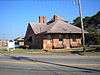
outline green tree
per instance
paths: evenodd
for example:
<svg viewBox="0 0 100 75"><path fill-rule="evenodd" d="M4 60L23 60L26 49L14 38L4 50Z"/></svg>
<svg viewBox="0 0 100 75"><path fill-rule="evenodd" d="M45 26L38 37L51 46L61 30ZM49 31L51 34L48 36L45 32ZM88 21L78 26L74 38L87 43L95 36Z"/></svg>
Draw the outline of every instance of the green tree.
<svg viewBox="0 0 100 75"><path fill-rule="evenodd" d="M83 18L83 21L84 29L88 31L89 33L86 38L86 41L88 39L92 44L100 44L100 40L99 42L100 36L100 32L99 32L96 30L100 28L100 11L98 11L95 15L91 16L87 16ZM77 26L81 28L80 17L77 17L74 21L73 19L73 23L76 27ZM93 42L91 42L91 41L92 41Z"/></svg>

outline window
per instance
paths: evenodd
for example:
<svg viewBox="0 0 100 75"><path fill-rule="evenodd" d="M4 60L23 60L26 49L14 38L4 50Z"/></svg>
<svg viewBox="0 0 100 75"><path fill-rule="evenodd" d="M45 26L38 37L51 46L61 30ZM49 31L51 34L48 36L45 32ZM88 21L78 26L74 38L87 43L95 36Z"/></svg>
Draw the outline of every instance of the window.
<svg viewBox="0 0 100 75"><path fill-rule="evenodd" d="M28 41L31 42L32 42L32 37L29 37Z"/></svg>
<svg viewBox="0 0 100 75"><path fill-rule="evenodd" d="M49 36L48 34L48 40L51 40L52 39L50 34Z"/></svg>
<svg viewBox="0 0 100 75"><path fill-rule="evenodd" d="M59 35L59 41L63 41L63 35Z"/></svg>
<svg viewBox="0 0 100 75"><path fill-rule="evenodd" d="M74 34L72 37L73 42L74 42L78 41L76 40L76 36Z"/></svg>

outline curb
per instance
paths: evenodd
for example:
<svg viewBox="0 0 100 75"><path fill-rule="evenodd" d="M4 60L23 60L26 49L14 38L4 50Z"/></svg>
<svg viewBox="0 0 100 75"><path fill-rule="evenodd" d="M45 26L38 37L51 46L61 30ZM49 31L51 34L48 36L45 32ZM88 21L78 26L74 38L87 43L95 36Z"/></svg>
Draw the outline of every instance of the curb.
<svg viewBox="0 0 100 75"><path fill-rule="evenodd" d="M69 66L80 67L100 67L100 64L68 64L57 63L58 65L67 66L65 67ZM38 64L42 62L37 62L39 61L35 62L23 61L0 61L0 64Z"/></svg>
<svg viewBox="0 0 100 75"><path fill-rule="evenodd" d="M34 62L22 61L0 61L0 64L3 64L1 63L6 64L36 64L40 62Z"/></svg>

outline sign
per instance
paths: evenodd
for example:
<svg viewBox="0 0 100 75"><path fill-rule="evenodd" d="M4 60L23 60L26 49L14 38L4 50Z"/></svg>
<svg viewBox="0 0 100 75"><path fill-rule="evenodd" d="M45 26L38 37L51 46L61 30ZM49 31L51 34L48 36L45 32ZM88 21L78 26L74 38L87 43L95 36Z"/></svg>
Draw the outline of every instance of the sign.
<svg viewBox="0 0 100 75"><path fill-rule="evenodd" d="M15 41L8 41L8 50L11 48L15 49Z"/></svg>

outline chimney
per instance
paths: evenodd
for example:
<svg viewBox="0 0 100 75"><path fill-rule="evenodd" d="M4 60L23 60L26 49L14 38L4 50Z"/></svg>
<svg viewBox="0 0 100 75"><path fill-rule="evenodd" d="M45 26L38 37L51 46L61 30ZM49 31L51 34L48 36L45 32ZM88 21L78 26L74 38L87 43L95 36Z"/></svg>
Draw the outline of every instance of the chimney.
<svg viewBox="0 0 100 75"><path fill-rule="evenodd" d="M39 16L39 23L43 24L46 23L46 16Z"/></svg>
<svg viewBox="0 0 100 75"><path fill-rule="evenodd" d="M59 16L54 15L53 18L54 21L61 19Z"/></svg>

